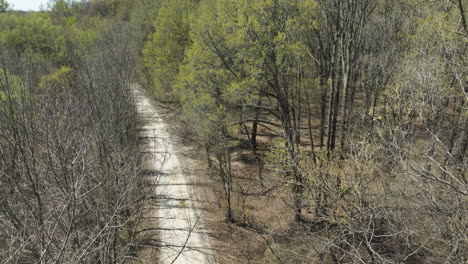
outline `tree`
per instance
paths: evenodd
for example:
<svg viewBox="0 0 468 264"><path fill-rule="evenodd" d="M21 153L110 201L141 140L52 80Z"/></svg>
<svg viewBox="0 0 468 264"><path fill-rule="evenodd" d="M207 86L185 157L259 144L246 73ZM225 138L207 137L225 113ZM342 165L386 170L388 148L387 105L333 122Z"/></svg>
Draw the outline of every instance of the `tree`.
<svg viewBox="0 0 468 264"><path fill-rule="evenodd" d="M143 52L143 56L145 68L150 83L153 88L155 95L164 100L174 100L174 95L172 91L179 68L184 59L186 48L190 47L191 43L189 36L189 31L190 27L189 20L194 4L192 0L177 0L175 1L165 1L161 6L158 12L158 16L154 22L154 27L155 31L149 38L145 45Z"/></svg>
<svg viewBox="0 0 468 264"><path fill-rule="evenodd" d="M175 92L182 105L184 116L195 132L197 140L207 153L209 164L215 163L219 174L226 204L226 220L234 221L232 210L231 196L233 185L233 173L231 169L231 149L233 145L227 134L228 124L232 122L233 115L227 112L226 97L227 90L233 77L228 70L222 67L222 63L212 51L210 46L206 45L207 41L215 37L218 41L222 36L213 34L218 30L221 21L217 19L217 10L211 10L213 2L207 1L201 4L195 14L200 15L193 19L190 34L190 38L193 43L185 52L186 58L177 77Z"/></svg>
<svg viewBox="0 0 468 264"><path fill-rule="evenodd" d="M261 2L241 1L236 2L238 12L234 34L237 38L238 47L236 60L243 69L244 80L241 81L254 86L249 88L256 88L259 96L274 100L275 107L266 107L254 104L250 107L265 110L280 122L281 135L284 139L284 146L289 156L290 166L285 172L285 179L292 182L295 204L295 218L297 222L303 220L301 215L303 188L303 179L301 173L296 170L297 166L291 166L299 162L299 151L302 114L304 110L304 86L307 81L303 77L307 68L307 60L301 59L305 57L304 42L304 34L310 33L315 26L314 20L309 16L315 12L317 5L315 1L281 1L274 0Z"/></svg>
<svg viewBox="0 0 468 264"><path fill-rule="evenodd" d="M4 13L5 12L9 9L10 5L6 0L0 0L0 13Z"/></svg>
<svg viewBox="0 0 468 264"><path fill-rule="evenodd" d="M187 80L188 76L193 76L197 81L183 88L192 87L194 97L209 96L217 108L207 106L201 109L216 109L222 106L244 113L245 109L253 111L252 139L256 136L255 127L259 122L259 111L265 111L277 118L285 144L291 159L297 162L298 148L300 141L300 122L303 109L302 98L304 93L302 84L294 83L306 68L298 58L301 51L301 34L310 31L315 25L306 15L315 10L316 5L314 1L262 1L258 2L244 1L220 1L215 4L207 4L206 13L199 13L212 18L208 22L200 17L196 17L201 20L193 38L194 44L188 56L189 62L183 68L188 69L198 69L198 74L183 72L179 75L182 80ZM284 177L293 179L294 192L296 196L296 220L300 221L301 209L302 183L301 175L292 167ZM261 105L262 97L273 101L278 108ZM220 125L220 134L225 134L226 125ZM227 115L221 115L219 120L226 120L221 123L227 124ZM187 94L186 90L181 90L180 95ZM246 121L240 120L241 125ZM210 11L216 15L209 15ZM257 144L253 140L251 145ZM191 55L196 53L196 58Z"/></svg>

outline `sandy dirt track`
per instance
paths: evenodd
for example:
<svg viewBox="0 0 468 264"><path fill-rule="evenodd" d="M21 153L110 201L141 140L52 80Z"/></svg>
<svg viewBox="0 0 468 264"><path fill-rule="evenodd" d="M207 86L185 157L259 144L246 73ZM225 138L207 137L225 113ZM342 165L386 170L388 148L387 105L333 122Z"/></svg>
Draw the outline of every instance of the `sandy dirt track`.
<svg viewBox="0 0 468 264"><path fill-rule="evenodd" d="M134 85L132 89L134 94L138 112L143 120L144 124L140 136L143 140L143 152L149 155L148 165L154 173L154 180L156 184L155 193L157 200L157 205L151 213L158 221L158 228L157 238L160 242L159 263L175 263L179 264L190 263L214 263L208 235L203 220L202 211L196 201L191 179L190 170L183 161L183 156L178 154L173 140L163 120L158 113L158 109L138 86Z"/></svg>

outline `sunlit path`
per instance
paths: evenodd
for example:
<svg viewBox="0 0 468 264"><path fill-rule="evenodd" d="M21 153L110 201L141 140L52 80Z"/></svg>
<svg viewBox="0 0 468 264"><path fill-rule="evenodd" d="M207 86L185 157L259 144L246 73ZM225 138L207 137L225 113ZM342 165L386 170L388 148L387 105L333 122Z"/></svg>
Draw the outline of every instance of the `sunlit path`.
<svg viewBox="0 0 468 264"><path fill-rule="evenodd" d="M153 214L158 220L158 237L160 241L160 263L213 263L209 240L202 219L202 211L195 205L193 192L188 175L185 175L186 171L173 147L169 133L163 121L148 97L147 98L137 86L133 88L137 105L137 109L143 119L144 125L140 137L145 139L144 152L149 155L149 165L151 170L155 171L154 181L157 185L155 192L158 202Z"/></svg>

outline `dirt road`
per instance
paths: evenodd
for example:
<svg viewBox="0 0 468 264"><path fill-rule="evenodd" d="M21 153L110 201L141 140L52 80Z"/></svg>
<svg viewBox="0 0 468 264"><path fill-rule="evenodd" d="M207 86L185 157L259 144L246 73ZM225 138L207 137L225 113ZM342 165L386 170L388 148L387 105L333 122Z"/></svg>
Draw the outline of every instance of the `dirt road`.
<svg viewBox="0 0 468 264"><path fill-rule="evenodd" d="M138 111L143 119L144 126L139 136L145 139L144 152L150 156L148 167L156 172L153 177L156 184L155 193L157 200L157 206L152 210L151 214L158 219L158 230L157 238L160 242L159 263L174 263L181 264L188 263L192 264L199 263L213 263L209 240L203 221L202 212L197 205L189 174L182 156L177 153L173 139L170 134L156 107L140 88L136 86L133 89Z"/></svg>

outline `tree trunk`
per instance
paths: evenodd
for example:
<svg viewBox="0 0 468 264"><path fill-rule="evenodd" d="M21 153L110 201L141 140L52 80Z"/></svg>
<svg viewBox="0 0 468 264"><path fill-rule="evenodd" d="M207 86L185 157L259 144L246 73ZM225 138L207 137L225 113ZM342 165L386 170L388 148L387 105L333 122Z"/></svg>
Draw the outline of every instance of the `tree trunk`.
<svg viewBox="0 0 468 264"><path fill-rule="evenodd" d="M333 114L335 107L334 108L335 102L335 96L334 98L335 92L335 81L333 77L330 82L329 102L328 109L328 113L327 142L327 152L329 152L332 150L331 146L332 130Z"/></svg>
<svg viewBox="0 0 468 264"><path fill-rule="evenodd" d="M311 152L315 166L317 164L315 152L314 147L314 143L312 129L312 123L311 119L312 119L310 103L308 93L306 93L306 101L307 105L308 127L309 136L311 147Z"/></svg>
<svg viewBox="0 0 468 264"><path fill-rule="evenodd" d="M336 90L333 111L333 118L331 127L330 146L330 151L336 150L335 149L337 125L337 121L339 109L339 105L340 91L339 89L334 89Z"/></svg>
<svg viewBox="0 0 468 264"><path fill-rule="evenodd" d="M321 95L320 114L320 129L319 133L320 143L320 148L321 150L324 145L324 140L325 132L326 120L327 98L328 96L326 84L326 80L325 76L321 76L320 79L320 87L322 91Z"/></svg>
<svg viewBox="0 0 468 264"><path fill-rule="evenodd" d="M342 109L341 132L340 143L340 147L343 152L344 149L345 141L347 126L347 121L348 115L347 117L348 107L348 99L349 87L350 65L350 55L349 48L346 49L346 54L343 54L342 59L342 73L343 91L343 95L342 102L343 100Z"/></svg>
<svg viewBox="0 0 468 264"><path fill-rule="evenodd" d="M260 115L260 109L257 109L255 113L254 120L252 126L251 138L251 142L254 152L257 150L257 136L258 126L258 122ZM258 100L258 106L261 106L262 104L261 96Z"/></svg>

